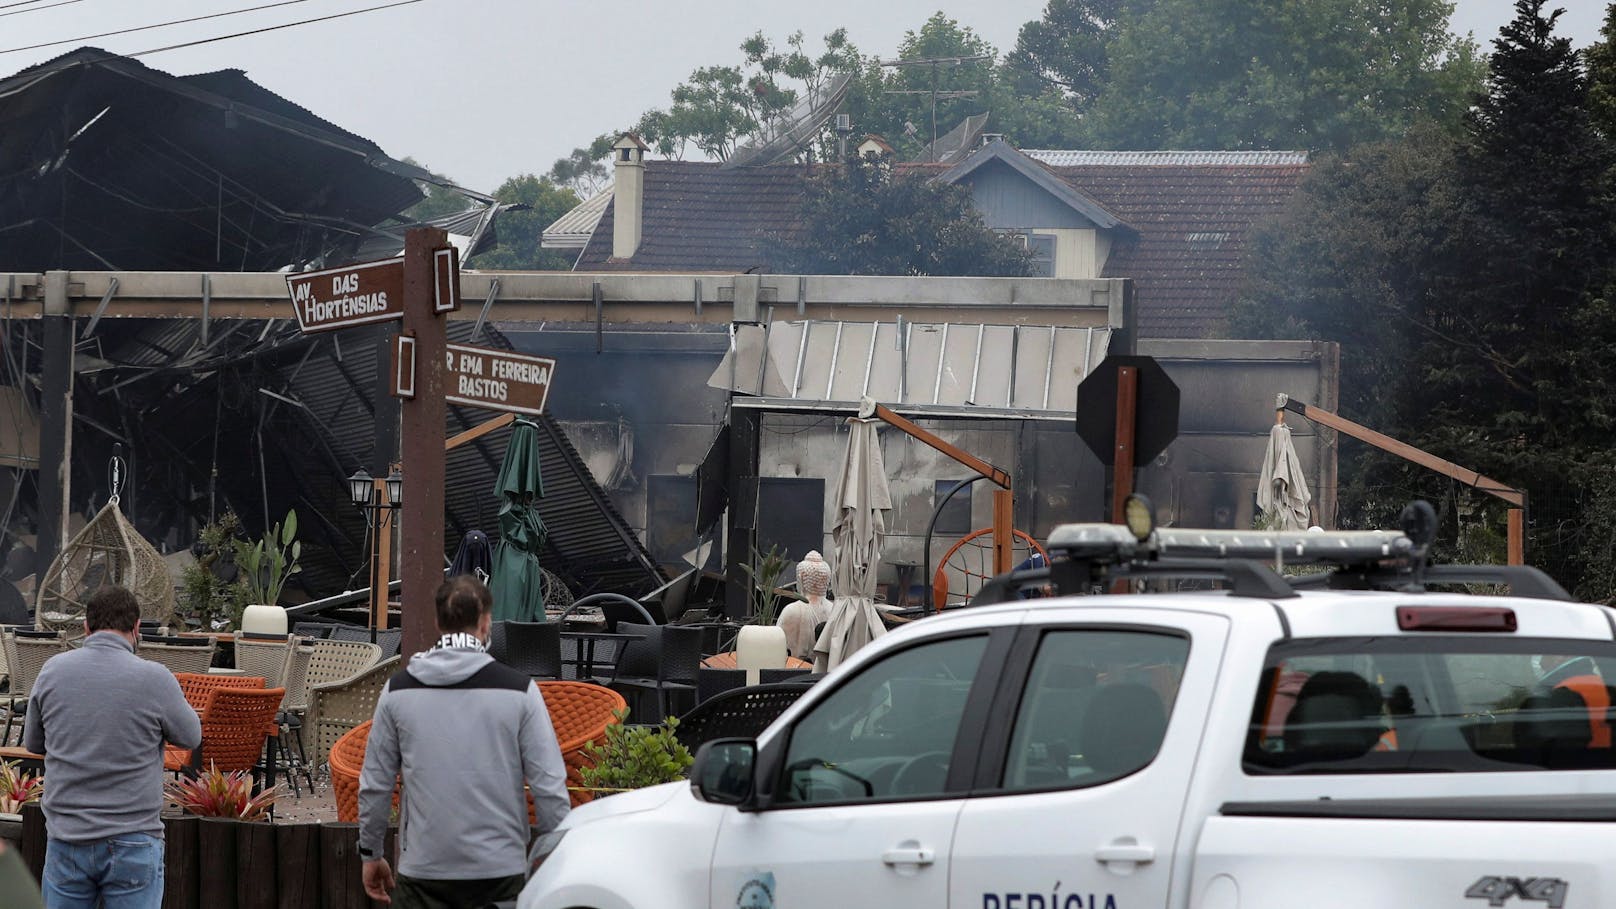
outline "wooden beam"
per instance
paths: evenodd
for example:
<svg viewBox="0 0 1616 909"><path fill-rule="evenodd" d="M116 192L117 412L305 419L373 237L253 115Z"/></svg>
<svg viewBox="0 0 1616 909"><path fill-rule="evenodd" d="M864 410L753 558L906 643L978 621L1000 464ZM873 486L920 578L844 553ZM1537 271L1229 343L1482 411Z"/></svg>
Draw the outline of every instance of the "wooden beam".
<svg viewBox="0 0 1616 909"><path fill-rule="evenodd" d="M1138 396L1138 369L1132 366L1123 366L1118 369L1115 431L1112 509L1112 522L1120 524L1125 522L1124 515L1126 498L1133 493L1135 436Z"/></svg>
<svg viewBox="0 0 1616 909"><path fill-rule="evenodd" d="M470 428L447 439L445 443L445 451L451 451L461 446L508 425L516 419L515 413L503 413L491 419Z"/></svg>
<svg viewBox="0 0 1616 909"><path fill-rule="evenodd" d="M995 575L1001 575L1011 570L1014 550L1013 515L1013 492L1008 489L994 489L993 494L993 541L994 571Z"/></svg>
<svg viewBox="0 0 1616 909"><path fill-rule="evenodd" d="M1287 408L1316 422L1484 492L1494 495L1518 509L1524 508L1526 499L1525 492L1507 485L1334 414L1292 399L1286 404Z"/></svg>
<svg viewBox="0 0 1616 909"><path fill-rule="evenodd" d="M1508 510L1507 517L1507 564L1512 565L1525 565L1525 509L1517 507Z"/></svg>
<svg viewBox="0 0 1616 909"><path fill-rule="evenodd" d="M910 436L986 477L1000 487L1007 490L1012 488L1011 477L1009 473L946 442L884 406L877 404L873 415Z"/></svg>
<svg viewBox="0 0 1616 909"><path fill-rule="evenodd" d="M403 507L395 516L402 521L400 554L402 653L411 654L426 650L437 637L433 595L444 577L445 451L441 442L446 413L444 367L446 324L434 310L433 250L447 245L447 233L437 228L414 228L406 233L403 331L416 337L417 350L415 384L416 397L402 402L402 470L404 486Z"/></svg>

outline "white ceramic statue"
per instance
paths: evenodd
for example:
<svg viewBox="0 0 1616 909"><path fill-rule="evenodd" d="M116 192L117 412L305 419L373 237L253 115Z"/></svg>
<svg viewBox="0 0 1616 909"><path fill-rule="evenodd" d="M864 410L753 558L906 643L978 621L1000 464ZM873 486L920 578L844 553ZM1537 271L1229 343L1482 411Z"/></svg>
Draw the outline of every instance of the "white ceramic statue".
<svg viewBox="0 0 1616 909"><path fill-rule="evenodd" d="M797 566L796 575L798 592L806 599L790 603L781 610L776 624L786 632L788 650L791 656L812 662L816 636L815 627L829 620L833 604L825 595L830 583L830 567L818 551L810 551Z"/></svg>

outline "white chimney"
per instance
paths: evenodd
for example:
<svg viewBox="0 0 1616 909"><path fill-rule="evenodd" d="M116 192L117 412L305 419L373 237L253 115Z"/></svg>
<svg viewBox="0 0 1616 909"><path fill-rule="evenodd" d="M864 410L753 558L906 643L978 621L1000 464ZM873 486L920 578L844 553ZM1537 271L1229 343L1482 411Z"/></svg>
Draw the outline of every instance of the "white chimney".
<svg viewBox="0 0 1616 909"><path fill-rule="evenodd" d="M613 145L614 177L613 203L614 209L614 225L612 259L631 259L640 245L643 218L644 154L648 147L636 134L626 133Z"/></svg>

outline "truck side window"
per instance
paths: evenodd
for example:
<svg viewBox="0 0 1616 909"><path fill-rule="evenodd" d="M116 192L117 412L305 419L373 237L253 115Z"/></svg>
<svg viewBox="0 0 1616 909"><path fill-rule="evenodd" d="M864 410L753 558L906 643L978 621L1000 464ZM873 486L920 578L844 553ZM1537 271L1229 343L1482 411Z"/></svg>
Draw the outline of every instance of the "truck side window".
<svg viewBox="0 0 1616 909"><path fill-rule="evenodd" d="M790 804L815 804L938 795L944 793L949 764L970 691L988 640L985 634L930 642L896 652L869 666L804 715L794 726L787 751L779 801Z"/></svg>
<svg viewBox="0 0 1616 909"><path fill-rule="evenodd" d="M1163 740L1189 650L1188 638L1168 633L1098 629L1053 630L1043 637L1019 707L1005 765L1003 788L1013 791L1089 786L1109 782L1139 771L1153 760Z"/></svg>

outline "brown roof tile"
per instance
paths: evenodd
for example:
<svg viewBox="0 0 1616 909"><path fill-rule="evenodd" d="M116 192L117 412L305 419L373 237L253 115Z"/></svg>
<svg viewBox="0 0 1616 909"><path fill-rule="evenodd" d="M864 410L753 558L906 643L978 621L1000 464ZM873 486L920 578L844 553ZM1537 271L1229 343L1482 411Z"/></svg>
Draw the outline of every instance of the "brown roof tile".
<svg viewBox="0 0 1616 909"><path fill-rule="evenodd" d="M1199 166L1089 165L1052 168L1061 178L1095 198L1137 230L1137 237L1120 239L1107 260L1102 276L1134 278L1138 330L1145 337L1207 337L1219 333L1243 281L1244 256L1250 234L1259 223L1281 211L1307 171L1306 165L1260 166Z"/></svg>
<svg viewBox="0 0 1616 909"><path fill-rule="evenodd" d="M1120 233L1102 275L1135 279L1138 329L1146 337L1204 337L1218 334L1243 280L1244 254L1250 233L1263 220L1279 212L1294 193L1307 165L1196 165L1096 164L1048 168L1063 180L1100 203L1139 232L1134 238ZM811 169L797 164L727 168L707 162L647 161L641 246L631 260L611 258L615 201L609 206L574 268L580 271L737 272L769 270L772 245L798 232L797 214ZM900 165L901 170L922 173L942 172L946 166Z"/></svg>

